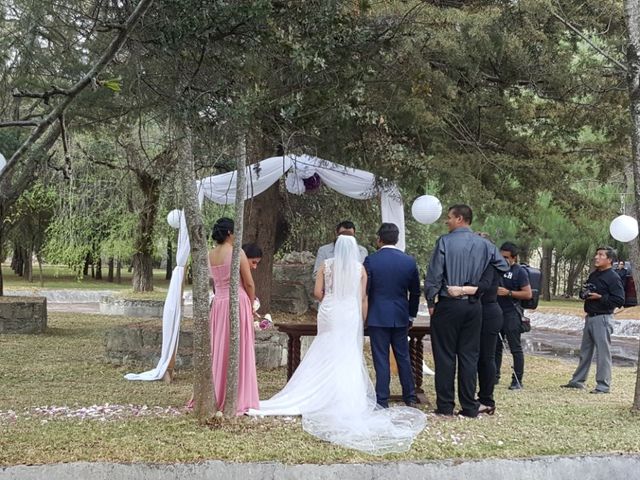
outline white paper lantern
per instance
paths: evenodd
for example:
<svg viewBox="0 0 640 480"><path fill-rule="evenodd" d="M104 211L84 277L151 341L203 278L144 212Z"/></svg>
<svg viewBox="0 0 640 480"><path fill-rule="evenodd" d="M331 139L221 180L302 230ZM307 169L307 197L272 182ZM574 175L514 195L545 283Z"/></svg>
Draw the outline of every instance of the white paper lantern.
<svg viewBox="0 0 640 480"><path fill-rule="evenodd" d="M6 160L3 154L1 152L0 155L0 171L2 171L6 164Z"/></svg>
<svg viewBox="0 0 640 480"><path fill-rule="evenodd" d="M412 205L412 216L419 222L425 224L431 224L437 221L440 217L442 213L442 206L440 202L436 197L429 195L424 195L417 198Z"/></svg>
<svg viewBox="0 0 640 480"><path fill-rule="evenodd" d="M617 217L611 222L609 230L613 238L621 242L629 242L633 240L637 237L639 232L637 220L630 216L626 215L622 215Z"/></svg>
<svg viewBox="0 0 640 480"><path fill-rule="evenodd" d="M178 229L180 226L180 221L181 211L177 209L173 209L175 210L170 211L167 217L167 221L170 226L175 229Z"/></svg>

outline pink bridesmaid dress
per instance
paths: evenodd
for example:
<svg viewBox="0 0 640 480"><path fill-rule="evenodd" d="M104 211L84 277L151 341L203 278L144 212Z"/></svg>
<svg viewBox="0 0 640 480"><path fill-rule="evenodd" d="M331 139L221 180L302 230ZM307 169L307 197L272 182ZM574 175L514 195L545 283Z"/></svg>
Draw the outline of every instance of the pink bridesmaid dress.
<svg viewBox="0 0 640 480"><path fill-rule="evenodd" d="M215 266L210 264L210 270L215 286L215 294L210 312L210 322L213 382L217 402L220 410L224 409L227 378L227 369L229 356L230 316L230 301L229 297L230 285L231 255L222 265ZM239 365L237 415L242 415L249 409L258 409L259 403L255 358L254 341L255 337L251 301L240 281L239 292L239 308L240 312L239 339Z"/></svg>

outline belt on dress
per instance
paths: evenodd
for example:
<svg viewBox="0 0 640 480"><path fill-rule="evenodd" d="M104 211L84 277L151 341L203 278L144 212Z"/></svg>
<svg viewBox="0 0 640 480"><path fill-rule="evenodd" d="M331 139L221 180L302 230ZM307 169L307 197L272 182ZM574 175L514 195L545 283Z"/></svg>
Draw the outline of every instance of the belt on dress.
<svg viewBox="0 0 640 480"><path fill-rule="evenodd" d="M608 312L606 313L586 313L587 318L588 317L592 317L604 315L611 315L614 313L612 312Z"/></svg>

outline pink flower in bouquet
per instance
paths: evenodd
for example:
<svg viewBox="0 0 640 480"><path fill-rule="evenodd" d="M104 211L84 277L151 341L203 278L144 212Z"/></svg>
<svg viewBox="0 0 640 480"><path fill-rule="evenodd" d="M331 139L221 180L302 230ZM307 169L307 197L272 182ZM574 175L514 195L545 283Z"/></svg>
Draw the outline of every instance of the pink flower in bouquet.
<svg viewBox="0 0 640 480"><path fill-rule="evenodd" d="M270 314L266 314L259 323L259 327L261 330L265 330L270 328L273 326L273 322L271 317Z"/></svg>

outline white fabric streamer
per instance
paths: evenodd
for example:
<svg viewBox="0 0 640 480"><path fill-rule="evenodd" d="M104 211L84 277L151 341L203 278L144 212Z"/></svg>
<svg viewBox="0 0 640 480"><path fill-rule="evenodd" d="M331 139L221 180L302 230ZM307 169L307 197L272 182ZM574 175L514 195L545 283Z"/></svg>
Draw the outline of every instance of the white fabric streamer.
<svg viewBox="0 0 640 480"><path fill-rule="evenodd" d="M180 211L180 226L176 257L176 266L173 271L163 312L163 322L161 358L154 369L138 374L129 373L123 377L128 380L140 380L147 381L160 380L166 371L173 355L176 350L179 338L180 323L182 312L182 287L186 263L189 255L190 245L184 213Z"/></svg>

